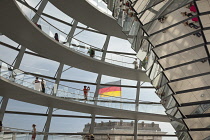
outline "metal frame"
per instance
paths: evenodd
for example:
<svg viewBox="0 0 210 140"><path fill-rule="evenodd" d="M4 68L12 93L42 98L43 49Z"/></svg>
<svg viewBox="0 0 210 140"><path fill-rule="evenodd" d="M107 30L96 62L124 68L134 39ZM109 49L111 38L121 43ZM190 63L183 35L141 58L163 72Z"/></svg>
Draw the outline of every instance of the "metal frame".
<svg viewBox="0 0 210 140"><path fill-rule="evenodd" d="M165 68L164 71L165 71L179 67L180 67L191 64L198 62L200 62L204 60L208 60L209 58L210 57L206 57L204 58L203 58L191 61L184 63L173 66Z"/></svg>
<svg viewBox="0 0 210 140"><path fill-rule="evenodd" d="M204 47L206 51L206 53L208 57L209 58L210 58L210 54L208 48L206 44L207 44L207 42L204 32L204 30L209 30L210 28L210 27L204 28L200 18L200 13L197 5L196 0L193 0L193 2L197 10L197 12L199 16L198 17L198 21L202 30L201 31L201 35L202 33L203 40L205 44ZM210 61L208 58L208 60L210 66Z"/></svg>
<svg viewBox="0 0 210 140"><path fill-rule="evenodd" d="M151 8L159 4L165 0L160 0L160 1L146 8L142 11L139 13L137 14L141 14L145 12ZM150 0L150 2L151 2L151 1ZM149 5L149 4L148 3L148 5Z"/></svg>
<svg viewBox="0 0 210 140"><path fill-rule="evenodd" d="M190 106L204 104L209 104L210 102L210 100L205 100L203 101L199 101L186 103L182 103L181 106L182 107Z"/></svg>
<svg viewBox="0 0 210 140"><path fill-rule="evenodd" d="M173 98L177 105L179 107L180 105L174 96L175 94L175 92L174 92L169 84L169 82L168 84L169 80L166 76L164 72L164 68L163 67L159 62L160 61L157 61L157 62L163 70L162 74L166 77L166 79L168 82L166 84L167 84L169 88L173 93L171 96ZM148 39L148 41L152 46L153 49L152 50L155 55L157 58L158 59L160 59L159 58L155 51L154 52L154 47L150 41ZM187 129L187 130L191 130L189 128L183 120L183 122L184 124ZM189 131L187 131L188 135L190 138L191 140L192 138L190 134ZM147 32L142 28L142 29L147 36L149 36ZM184 117L183 113L179 110L179 108L178 109L179 111L182 116L183 119ZM138 19L141 25L142 25L141 21ZM180 37L178 38L180 39L184 36ZM169 41L171 42L174 40ZM191 32L190 36L192 34ZM175 41L177 39L176 37ZM134 8L133 10L135 11ZM186 34L185 36L187 36ZM163 44L165 44L164 42Z"/></svg>
<svg viewBox="0 0 210 140"><path fill-rule="evenodd" d="M102 75L103 74L99 73L96 81L96 87L94 97L96 99L98 99L99 92L100 86ZM105 61L106 54L106 50L107 51L110 39L110 35L107 35L106 39L104 43L103 50L104 50L103 52L101 61ZM91 118L90 133L92 134L94 133L95 119L96 114L95 116L95 114L91 114L92 118ZM97 100L95 100L94 103L94 105L97 105Z"/></svg>
<svg viewBox="0 0 210 140"><path fill-rule="evenodd" d="M167 13L163 15L160 16L165 16L183 7L190 4L192 1L192 0L190 2L183 5L171 11L170 11ZM146 26L151 23L158 19L160 17L156 17L158 18L155 18L147 23L142 26ZM195 0L197 1L199 0Z"/></svg>
<svg viewBox="0 0 210 140"><path fill-rule="evenodd" d="M173 53L162 56L161 56L159 60L169 57L174 55L179 54L183 52L184 52L198 48L204 46L204 43L198 45L196 45L192 47L181 50ZM210 45L210 42L209 43Z"/></svg>
<svg viewBox="0 0 210 140"><path fill-rule="evenodd" d="M170 43L176 41L180 39L182 39L189 36L199 32L201 32L202 29L199 29L197 30L184 35L178 37L170 40L162 43L155 46L155 48L157 48Z"/></svg>
<svg viewBox="0 0 210 140"><path fill-rule="evenodd" d="M150 34L149 37L150 35L150 37L154 35L162 32L166 30L176 26L183 23L184 22L196 17L210 14L210 10L209 12L204 12L199 14L201 15L195 15L191 17L185 19L174 24L162 29Z"/></svg>
<svg viewBox="0 0 210 140"><path fill-rule="evenodd" d="M18 69L19 68L23 58L25 50L26 50L26 47L22 46L21 47L21 48L16 58L16 60L14 64L14 69ZM4 115L8 104L9 98L7 97L3 97L2 102L0 109L0 121L3 121ZM13 72L10 74L13 75Z"/></svg>
<svg viewBox="0 0 210 140"><path fill-rule="evenodd" d="M203 90L210 89L210 86L203 86L205 87L194 88L180 91L177 91L176 94L181 94L185 93L198 91Z"/></svg>

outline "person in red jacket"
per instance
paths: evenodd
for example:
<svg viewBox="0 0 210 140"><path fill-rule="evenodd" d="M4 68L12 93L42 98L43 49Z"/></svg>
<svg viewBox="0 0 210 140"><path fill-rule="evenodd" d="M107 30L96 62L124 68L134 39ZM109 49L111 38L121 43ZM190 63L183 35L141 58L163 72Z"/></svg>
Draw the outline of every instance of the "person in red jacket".
<svg viewBox="0 0 210 140"><path fill-rule="evenodd" d="M84 99L87 100L88 93L90 89L89 85L88 87L86 86L85 85L83 90L84 94Z"/></svg>

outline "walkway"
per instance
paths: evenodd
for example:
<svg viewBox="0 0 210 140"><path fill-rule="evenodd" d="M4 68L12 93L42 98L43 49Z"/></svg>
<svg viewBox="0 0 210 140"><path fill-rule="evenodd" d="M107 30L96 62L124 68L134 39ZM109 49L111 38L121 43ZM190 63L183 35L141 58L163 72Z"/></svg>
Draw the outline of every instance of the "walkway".
<svg viewBox="0 0 210 140"><path fill-rule="evenodd" d="M142 120L146 120L164 122L169 122L169 118L165 115L161 115L155 114L146 113L116 109L89 104L85 103L81 103L76 101L71 101L54 96L42 93L34 90L15 83L5 78L1 77L0 78L0 92L0 96L2 96L10 98L16 100L34 104L43 106L56 108L66 110L79 112L99 115L117 117L121 118L121 117L125 118Z"/></svg>
<svg viewBox="0 0 210 140"><path fill-rule="evenodd" d="M101 11L86 0L61 0L63 1L57 0L50 0L51 3L55 5L55 6L66 14L80 22L103 33L107 34L121 38L126 39L126 35L122 32L121 28L113 17L109 16Z"/></svg>
<svg viewBox="0 0 210 140"><path fill-rule="evenodd" d="M5 14L0 15L1 20L0 27L1 32L13 40L17 42L31 50L50 59L84 70L96 73L99 73L110 76L133 80L145 81L146 82L150 81L145 72L144 71L127 68L100 61L89 57L73 50L65 46L51 38L43 32L34 24L26 17L22 13L14 0L9 1L5 0L0 1L0 12Z"/></svg>

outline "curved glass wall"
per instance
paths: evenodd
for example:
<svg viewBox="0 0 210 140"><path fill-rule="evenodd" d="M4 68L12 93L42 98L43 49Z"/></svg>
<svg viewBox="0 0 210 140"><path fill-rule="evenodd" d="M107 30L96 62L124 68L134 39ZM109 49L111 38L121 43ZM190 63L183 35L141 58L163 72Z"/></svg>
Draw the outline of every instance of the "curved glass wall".
<svg viewBox="0 0 210 140"><path fill-rule="evenodd" d="M178 139L208 139L209 137L208 131L209 131L208 124L204 125L201 121L207 122L208 118L207 116L209 108L208 99L208 89L209 89L207 80L209 76L209 54L208 45L209 31L208 24L210 20L208 16L209 12L209 0L197 1L190 1L192 0L185 1L181 0L175 1L142 1L138 0L134 2L128 1L122 1L122 3L115 3L115 6L112 10L113 12L119 9L118 5L125 7L118 12L119 15L115 16L117 20L122 27L123 32L125 25L130 24L128 32L127 31L128 38L134 24L129 21L134 21L132 16L134 13L134 18L138 19L139 24L143 25L139 29L140 36L137 38L140 40L134 39L130 42L134 44L133 49L138 53L137 55L144 64L146 58L147 59L145 68L156 90L157 95L161 98L161 102L166 109L166 112L171 119L171 123L177 132ZM191 119L195 119L193 123ZM197 118L200 121L196 121Z"/></svg>

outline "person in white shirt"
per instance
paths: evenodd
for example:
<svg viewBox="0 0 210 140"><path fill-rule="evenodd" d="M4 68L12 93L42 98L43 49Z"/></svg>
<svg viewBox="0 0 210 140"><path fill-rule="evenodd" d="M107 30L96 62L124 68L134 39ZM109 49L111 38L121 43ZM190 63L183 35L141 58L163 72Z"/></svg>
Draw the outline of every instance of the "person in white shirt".
<svg viewBox="0 0 210 140"><path fill-rule="evenodd" d="M41 89L41 83L38 78L37 76L34 82L33 80L34 88L34 90L40 91Z"/></svg>
<svg viewBox="0 0 210 140"><path fill-rule="evenodd" d="M138 69L138 64L137 59L136 57L133 63L134 65L134 69Z"/></svg>

